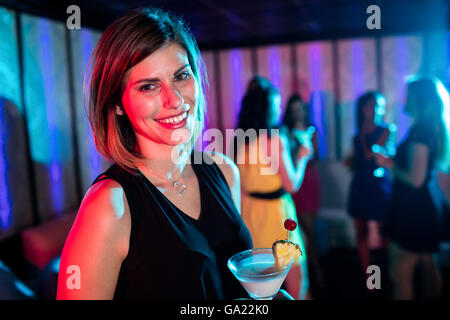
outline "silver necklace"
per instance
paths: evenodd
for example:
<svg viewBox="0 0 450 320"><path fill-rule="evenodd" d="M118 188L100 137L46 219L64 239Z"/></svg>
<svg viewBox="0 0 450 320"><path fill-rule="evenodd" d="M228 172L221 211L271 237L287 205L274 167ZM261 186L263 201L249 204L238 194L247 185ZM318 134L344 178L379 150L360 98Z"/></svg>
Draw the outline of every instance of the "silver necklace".
<svg viewBox="0 0 450 320"><path fill-rule="evenodd" d="M187 190L187 186L183 183L179 182L179 181L181 177L181 173L180 175L172 184L172 186L179 198L181 198L186 191ZM153 173L153 170L151 169L148 170Z"/></svg>
<svg viewBox="0 0 450 320"><path fill-rule="evenodd" d="M178 196L181 198L185 192L187 188L188 187L184 184L176 180L176 181L173 182L173 187Z"/></svg>

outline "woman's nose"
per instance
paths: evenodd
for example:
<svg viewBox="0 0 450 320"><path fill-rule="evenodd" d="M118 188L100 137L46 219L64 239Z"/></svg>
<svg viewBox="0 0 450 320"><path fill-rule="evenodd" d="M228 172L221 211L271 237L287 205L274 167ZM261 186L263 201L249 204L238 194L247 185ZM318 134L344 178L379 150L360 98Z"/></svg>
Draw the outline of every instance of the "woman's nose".
<svg viewBox="0 0 450 320"><path fill-rule="evenodd" d="M173 108L176 109L180 107L184 104L184 100L181 94L177 89L172 87L173 86L168 85L165 89L165 101L164 105L169 108Z"/></svg>

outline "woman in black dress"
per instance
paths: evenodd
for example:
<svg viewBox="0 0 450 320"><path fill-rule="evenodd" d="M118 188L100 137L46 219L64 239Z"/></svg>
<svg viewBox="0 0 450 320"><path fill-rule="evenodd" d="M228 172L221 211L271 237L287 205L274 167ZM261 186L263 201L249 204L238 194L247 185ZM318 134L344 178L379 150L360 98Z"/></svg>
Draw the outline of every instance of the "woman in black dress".
<svg viewBox="0 0 450 320"><path fill-rule="evenodd" d="M385 98L380 92L372 91L364 94L358 98L356 107L357 129L357 133L353 139L353 157L352 161L353 177L350 189L348 204L348 212L354 220L358 252L361 261L363 274L367 275L367 269L371 262L369 243L369 223L373 223L376 227L376 231L379 231L384 217L391 194L391 182L389 171L385 170L381 171L381 174L377 174L379 166L376 164L375 153L372 151L374 144L387 149L391 148L390 138L391 134L390 129L384 123L382 118L384 114L385 106ZM382 239L382 245L387 248L387 243L386 239Z"/></svg>
<svg viewBox="0 0 450 320"><path fill-rule="evenodd" d="M448 205L438 184L436 174L436 170L448 171L450 165L449 128L448 120L449 116L448 94L441 82L435 79L423 77L414 77L408 83L405 111L412 119L412 124L406 137L398 148L396 158L390 159L378 154L377 163L393 170L394 179L392 199L384 223L384 232L391 239L390 248L390 274L394 289L394 299L411 299L415 298L413 287L414 270L419 267L422 286L422 298L439 298L441 286L439 271L432 255L438 251L441 234L440 226L442 214Z"/></svg>
<svg viewBox="0 0 450 320"><path fill-rule="evenodd" d="M89 88L89 117L98 151L114 164L96 179L82 201L76 220L66 241L61 260L58 283L57 299L227 299L245 297L245 291L227 268L226 262L233 254L252 247L251 237L240 216L240 178L236 165L223 155L194 152L193 147L202 130L205 104L203 89L206 76L195 40L180 19L159 9L142 9L130 13L115 21L104 33L96 46Z"/></svg>

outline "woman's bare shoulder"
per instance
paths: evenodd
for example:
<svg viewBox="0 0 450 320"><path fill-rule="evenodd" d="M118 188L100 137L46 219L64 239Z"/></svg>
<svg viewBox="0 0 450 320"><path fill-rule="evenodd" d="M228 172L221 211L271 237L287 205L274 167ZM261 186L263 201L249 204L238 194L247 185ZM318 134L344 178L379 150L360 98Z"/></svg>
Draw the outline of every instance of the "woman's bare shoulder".
<svg viewBox="0 0 450 320"><path fill-rule="evenodd" d="M101 211L105 213L105 219L110 215L110 218L120 218L125 212L126 196L123 187L116 181L112 179L105 179L96 183L89 188L86 193L81 204L80 209L88 210L97 209L102 209Z"/></svg>
<svg viewBox="0 0 450 320"><path fill-rule="evenodd" d="M131 227L131 221L128 203L126 197L123 187L117 182L111 179L105 179L96 183L89 188L84 197L80 206L75 223L77 227L85 231L90 230L102 235L105 238L118 240L119 248L122 255L126 255L128 248L128 243Z"/></svg>
<svg viewBox="0 0 450 320"><path fill-rule="evenodd" d="M73 226L67 238L61 257L60 270L66 270L70 266L78 266L83 279L80 290L69 290L66 285L68 274L60 271L58 279L58 299L112 299L121 264L128 254L131 225L131 221L123 189L119 183L109 179L105 179L96 183L89 188L84 197Z"/></svg>

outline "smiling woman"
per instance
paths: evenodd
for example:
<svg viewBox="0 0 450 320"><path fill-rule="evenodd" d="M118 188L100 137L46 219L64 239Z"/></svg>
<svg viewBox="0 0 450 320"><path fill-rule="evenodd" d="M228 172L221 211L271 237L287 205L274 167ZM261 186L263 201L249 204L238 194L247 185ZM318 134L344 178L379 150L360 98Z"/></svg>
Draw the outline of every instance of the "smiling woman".
<svg viewBox="0 0 450 320"><path fill-rule="evenodd" d="M252 247L251 235L240 217L240 181L237 166L222 154L202 154L192 149L202 130L205 105L203 89L207 80L201 57L195 40L180 19L158 9L141 9L130 13L114 22L101 37L94 52L92 74L89 84L89 118L98 151L115 164L98 176L84 197L75 222L68 237L62 254L58 282L58 299L231 299L245 296L245 291L227 269L226 262L234 254ZM199 164L193 161L196 153L209 160ZM78 271L76 276L79 286L72 286L74 266Z"/></svg>
<svg viewBox="0 0 450 320"><path fill-rule="evenodd" d="M126 72L123 82L122 106L116 106L116 113L124 116L123 108L135 130L136 138L140 153L149 156L161 147L165 148L197 139L196 127L202 127L197 115L202 112L197 105L199 89L196 78L193 73L184 49L176 43L168 43ZM184 128L184 135L177 135L174 130ZM180 138L185 138L180 142Z"/></svg>
<svg viewBox="0 0 450 320"><path fill-rule="evenodd" d="M99 41L94 53L93 71L89 82L90 92L88 104L89 108L89 119L94 132L96 146L101 154L109 160L114 161L126 169L137 169L136 164L144 158L139 148L133 126L137 122L133 122L135 113L140 111L130 106L130 99L136 98L140 101L135 104L151 103L153 110L162 90L170 94L165 98L170 98L179 94L175 89L195 91L197 105L189 105L173 106L175 115L177 109L191 107L192 121L190 145L186 146L191 148L203 129L204 112L206 108L203 90L207 83L206 71L195 40L180 19L158 10L145 9L131 13L119 19L108 28ZM161 114L149 114L149 116L164 118L166 111ZM125 111L129 117L118 117ZM151 69L156 60L157 70ZM159 62L159 57L166 60Z"/></svg>

